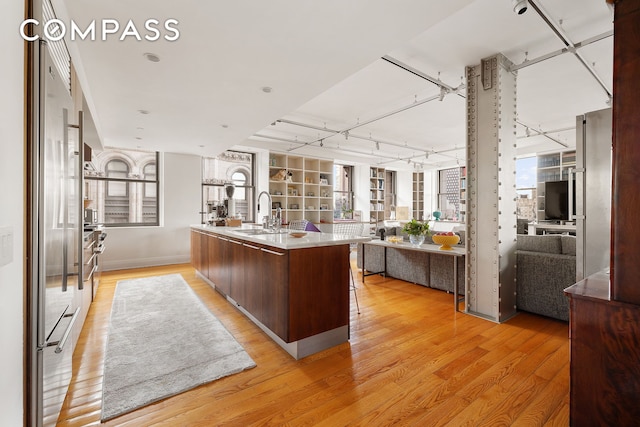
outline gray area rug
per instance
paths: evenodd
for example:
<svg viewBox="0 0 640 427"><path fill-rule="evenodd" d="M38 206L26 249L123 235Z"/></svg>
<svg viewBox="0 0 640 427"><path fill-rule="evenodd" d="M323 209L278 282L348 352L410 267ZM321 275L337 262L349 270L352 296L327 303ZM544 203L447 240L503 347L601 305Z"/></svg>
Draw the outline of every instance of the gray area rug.
<svg viewBox="0 0 640 427"><path fill-rule="evenodd" d="M103 386L102 421L108 420L135 409L215 380L257 366L242 347L200 300L180 274L118 281L113 302L105 360Z"/></svg>

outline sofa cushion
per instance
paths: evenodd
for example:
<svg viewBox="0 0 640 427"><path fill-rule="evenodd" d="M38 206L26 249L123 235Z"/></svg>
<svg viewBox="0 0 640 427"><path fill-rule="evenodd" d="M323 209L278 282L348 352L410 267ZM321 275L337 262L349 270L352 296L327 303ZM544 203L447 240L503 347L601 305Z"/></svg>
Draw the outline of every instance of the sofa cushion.
<svg viewBox="0 0 640 427"><path fill-rule="evenodd" d="M562 243L560 235L517 235L517 250L547 253L558 254L562 254Z"/></svg>
<svg viewBox="0 0 640 427"><path fill-rule="evenodd" d="M562 254L569 255L576 255L576 238L575 236L567 235L562 235L561 238Z"/></svg>

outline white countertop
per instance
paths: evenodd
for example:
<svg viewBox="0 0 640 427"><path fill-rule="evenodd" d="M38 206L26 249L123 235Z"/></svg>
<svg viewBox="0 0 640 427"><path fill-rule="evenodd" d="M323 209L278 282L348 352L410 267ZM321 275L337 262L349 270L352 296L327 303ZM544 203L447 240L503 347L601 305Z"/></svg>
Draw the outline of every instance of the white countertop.
<svg viewBox="0 0 640 427"><path fill-rule="evenodd" d="M395 243L385 240L373 240L366 243L381 246L385 246L390 248L394 248L418 251L426 252L439 253L446 255L457 256L462 256L466 254L466 250L464 246L455 245L449 250L440 250L440 245L436 244L423 243L422 245L414 245L408 242L403 242Z"/></svg>
<svg viewBox="0 0 640 427"><path fill-rule="evenodd" d="M303 237L297 238L290 236L287 230L283 228L283 233L277 234L261 234L253 235L244 233L240 230L263 229L258 225L252 225L244 224L240 227L226 227L199 224L189 226L193 229L200 230L238 240L257 243L271 246L286 250L317 247L339 245L361 242L367 242L371 240L371 237L361 236L345 235L329 233L309 232Z"/></svg>

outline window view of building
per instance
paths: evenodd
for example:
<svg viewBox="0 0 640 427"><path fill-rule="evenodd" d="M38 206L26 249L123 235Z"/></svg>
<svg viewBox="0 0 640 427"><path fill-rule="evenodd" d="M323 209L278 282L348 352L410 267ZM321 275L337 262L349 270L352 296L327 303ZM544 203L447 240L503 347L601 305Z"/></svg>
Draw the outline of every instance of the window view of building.
<svg viewBox="0 0 640 427"><path fill-rule="evenodd" d="M353 166L334 164L334 218L353 218L353 193L352 188L353 170Z"/></svg>
<svg viewBox="0 0 640 427"><path fill-rule="evenodd" d="M521 158L516 160L516 190L518 194L517 205L517 218L531 221L536 220L536 213L537 185L536 180L537 174L536 157Z"/></svg>
<svg viewBox="0 0 640 427"><path fill-rule="evenodd" d="M457 219L460 211L460 167L454 167L456 168L443 169L438 172L438 209L442 214L441 219Z"/></svg>
<svg viewBox="0 0 640 427"><path fill-rule="evenodd" d="M95 170L85 170L85 205L98 211L98 221L108 226L159 225L158 182L157 166L159 153L154 152L114 149L106 149L101 152L93 154L92 161Z"/></svg>
<svg viewBox="0 0 640 427"><path fill-rule="evenodd" d="M226 151L213 158L203 158L202 203L202 212L208 212L210 206L215 207L217 216L238 217L247 222L252 222L254 218L254 203L255 193L254 172L255 154L233 151ZM231 183L234 187L232 199L233 212L228 212L229 206L227 189Z"/></svg>

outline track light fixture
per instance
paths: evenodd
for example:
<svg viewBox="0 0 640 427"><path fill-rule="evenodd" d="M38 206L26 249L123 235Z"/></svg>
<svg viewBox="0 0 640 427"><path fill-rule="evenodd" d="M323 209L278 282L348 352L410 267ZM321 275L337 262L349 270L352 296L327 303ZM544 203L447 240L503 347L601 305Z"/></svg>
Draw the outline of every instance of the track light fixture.
<svg viewBox="0 0 640 427"><path fill-rule="evenodd" d="M380 147L379 142L376 142L375 144L376 150L380 150Z"/></svg>
<svg viewBox="0 0 640 427"><path fill-rule="evenodd" d="M528 7L528 3L527 0L512 0L513 10L516 14L521 15L526 12Z"/></svg>
<svg viewBox="0 0 640 427"><path fill-rule="evenodd" d="M321 139L319 145L321 147L323 147L324 143L323 145L323 139Z"/></svg>

